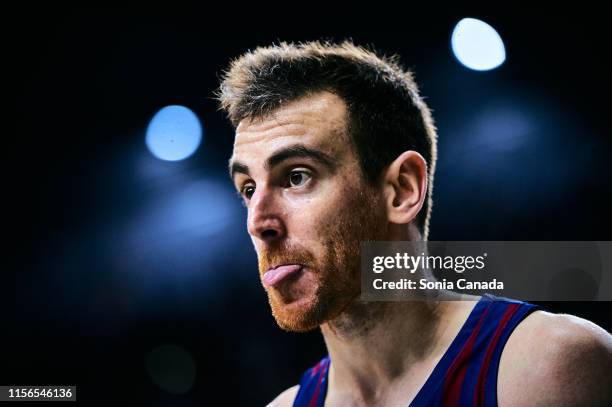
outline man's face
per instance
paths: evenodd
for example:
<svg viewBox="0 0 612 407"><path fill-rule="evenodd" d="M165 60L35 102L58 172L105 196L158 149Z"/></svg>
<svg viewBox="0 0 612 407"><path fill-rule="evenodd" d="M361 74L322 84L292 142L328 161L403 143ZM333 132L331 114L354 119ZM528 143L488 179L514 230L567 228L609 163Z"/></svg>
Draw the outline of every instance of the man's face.
<svg viewBox="0 0 612 407"><path fill-rule="evenodd" d="M230 165L235 186L242 194L248 209L248 229L258 256L260 277L267 292L273 315L281 328L292 331L308 331L337 316L360 293L359 244L361 240L379 240L385 235L387 222L380 194L374 189L366 186L358 160L346 131L347 119L346 105L340 97L328 92L319 92L287 104L268 117L253 120L245 119L237 127L233 155Z"/></svg>

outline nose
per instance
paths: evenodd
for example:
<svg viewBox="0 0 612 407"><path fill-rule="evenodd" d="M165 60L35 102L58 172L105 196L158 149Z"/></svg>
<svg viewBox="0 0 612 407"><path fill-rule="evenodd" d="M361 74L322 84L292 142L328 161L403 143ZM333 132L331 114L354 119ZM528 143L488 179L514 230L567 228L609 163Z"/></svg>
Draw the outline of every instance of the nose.
<svg viewBox="0 0 612 407"><path fill-rule="evenodd" d="M249 209L247 225L248 233L253 237L267 243L272 243L285 237L286 231L282 216L280 205L273 192L265 186L259 186L254 193L251 198Z"/></svg>

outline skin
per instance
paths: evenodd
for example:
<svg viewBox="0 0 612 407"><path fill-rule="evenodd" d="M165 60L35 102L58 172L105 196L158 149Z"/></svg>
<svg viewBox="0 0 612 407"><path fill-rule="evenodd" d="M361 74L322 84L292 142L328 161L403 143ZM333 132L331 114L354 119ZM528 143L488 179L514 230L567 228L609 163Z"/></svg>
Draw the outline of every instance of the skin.
<svg viewBox="0 0 612 407"><path fill-rule="evenodd" d="M365 185L355 152L346 133L347 109L342 99L330 92L318 92L286 104L268 117L242 120L237 128L233 156L230 161L235 186L243 194L248 211L247 227L258 256L260 277L271 267L281 264L300 264L304 268L279 286L266 288L273 315L283 330L304 331L320 327L332 360L326 402L327 406L407 406L417 394L469 315L478 298L462 301L363 303L358 300L358 240L408 240L421 239L414 221L422 206L427 188L427 168L424 159L414 151L402 152L386 169L379 184L371 188ZM611 405L612 371L612 338L602 328L580 318L537 311L529 316L514 330L502 354L498 380L498 403L503 406L544 405ZM333 157L333 166L309 157L291 155L279 161L279 152L296 151L295 145ZM270 406L291 406L298 390L297 385L281 393Z"/></svg>
<svg viewBox="0 0 612 407"><path fill-rule="evenodd" d="M266 289L274 317L282 328L292 331L305 331L314 329L326 320L339 314L359 293L359 242L369 236L383 237L385 230L376 231L376 227L384 223L384 214L373 216L380 204L374 195L366 189L361 180L359 166L345 132L345 107L330 97L308 102L308 109L304 109L298 104L295 109L290 105L266 121L243 122L238 126L231 165L237 190L243 194L248 211L248 230L258 255L260 277L270 268L290 264L304 265L303 270L282 285Z"/></svg>

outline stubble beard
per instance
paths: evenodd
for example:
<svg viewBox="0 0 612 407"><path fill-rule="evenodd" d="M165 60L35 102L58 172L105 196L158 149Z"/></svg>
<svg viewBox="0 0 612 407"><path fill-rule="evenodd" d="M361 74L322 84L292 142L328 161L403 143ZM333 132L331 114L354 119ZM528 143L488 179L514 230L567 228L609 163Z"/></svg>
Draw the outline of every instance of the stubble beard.
<svg viewBox="0 0 612 407"><path fill-rule="evenodd" d="M315 329L322 324L335 318L359 298L360 290L360 242L367 240L379 240L386 235L386 219L380 198L373 191L363 187L358 193L350 194L354 198L332 217L322 233L319 244L324 250L324 254L318 259L307 247L284 244L259 254L259 268L261 276L273 264L306 264L308 282L306 290L293 290L290 282L285 286L267 289L268 300L274 317L278 325L284 330L292 332L306 332Z"/></svg>

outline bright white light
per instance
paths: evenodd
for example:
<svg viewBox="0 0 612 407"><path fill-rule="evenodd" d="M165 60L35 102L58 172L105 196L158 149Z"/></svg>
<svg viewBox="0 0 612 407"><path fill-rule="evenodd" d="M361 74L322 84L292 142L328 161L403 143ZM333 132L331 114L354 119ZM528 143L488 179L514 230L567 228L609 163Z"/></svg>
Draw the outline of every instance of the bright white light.
<svg viewBox="0 0 612 407"><path fill-rule="evenodd" d="M492 26L480 20L472 18L465 18L458 22L453 31L451 39L452 50L456 58L465 66L473 70L484 71L493 69L501 65L505 61L506 57L504 44L500 36Z"/></svg>
<svg viewBox="0 0 612 407"><path fill-rule="evenodd" d="M172 105L163 108L157 112L150 122L146 134L146 145L154 156L160 159L168 161L175 161L182 160L193 154L201 143L202 135L202 127L198 118L191 110L186 107L177 105Z"/></svg>

